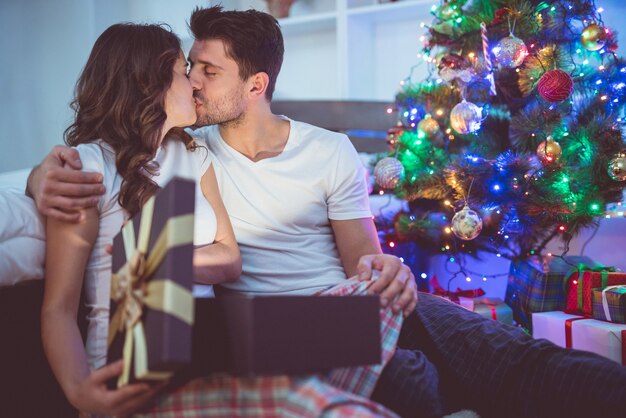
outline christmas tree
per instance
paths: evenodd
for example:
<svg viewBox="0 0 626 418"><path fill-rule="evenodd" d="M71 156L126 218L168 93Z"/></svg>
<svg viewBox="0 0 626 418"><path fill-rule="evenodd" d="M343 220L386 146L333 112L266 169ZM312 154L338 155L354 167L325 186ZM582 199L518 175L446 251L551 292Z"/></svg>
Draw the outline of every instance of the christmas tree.
<svg viewBox="0 0 626 418"><path fill-rule="evenodd" d="M396 98L399 121L388 133L389 155L378 162L373 173L380 191L392 192L408 202L408 208L391 219L378 218L378 227L387 243L415 241L432 252L441 254L474 253L481 250L512 258L540 254L551 239L558 236L567 242L584 228L596 225L609 203L621 201L626 179L626 148L622 134L626 96L626 63L616 55L617 44L614 31L604 25L593 0L555 1L509 0L447 0L432 9L433 18L422 54L433 70L429 78L418 83L405 83Z"/></svg>

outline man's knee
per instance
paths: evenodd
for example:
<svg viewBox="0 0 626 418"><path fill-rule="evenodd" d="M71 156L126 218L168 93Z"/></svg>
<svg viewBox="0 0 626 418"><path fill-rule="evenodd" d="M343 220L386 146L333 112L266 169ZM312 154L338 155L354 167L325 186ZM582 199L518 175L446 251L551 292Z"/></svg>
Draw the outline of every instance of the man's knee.
<svg viewBox="0 0 626 418"><path fill-rule="evenodd" d="M443 415L444 409L439 389L439 378L437 370L424 354L418 351L398 349L383 371L373 394L372 399L384 405L400 415L406 417L431 417Z"/></svg>

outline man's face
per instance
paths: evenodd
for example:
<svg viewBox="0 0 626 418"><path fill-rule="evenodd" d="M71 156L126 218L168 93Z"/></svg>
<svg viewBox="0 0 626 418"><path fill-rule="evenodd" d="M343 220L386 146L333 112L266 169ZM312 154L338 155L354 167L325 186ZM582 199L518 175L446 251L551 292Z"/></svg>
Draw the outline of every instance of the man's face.
<svg viewBox="0 0 626 418"><path fill-rule="evenodd" d="M242 120L246 110L245 91L245 82L240 79L238 65L232 58L227 57L223 41L212 39L213 40L195 41L189 53L189 61L191 65L189 76L194 92L197 117L196 126L236 123Z"/></svg>

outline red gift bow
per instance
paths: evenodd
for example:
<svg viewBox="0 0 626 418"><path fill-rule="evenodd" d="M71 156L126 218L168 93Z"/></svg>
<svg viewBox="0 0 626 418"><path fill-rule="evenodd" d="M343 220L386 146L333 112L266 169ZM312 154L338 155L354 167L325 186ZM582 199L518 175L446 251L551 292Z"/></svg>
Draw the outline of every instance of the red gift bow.
<svg viewBox="0 0 626 418"><path fill-rule="evenodd" d="M465 297L472 298L479 297L485 295L485 293L482 288L463 290L457 287L457 291L449 291L444 289L440 284L435 274L430 281L430 284L432 288L432 294L440 296L446 296L452 301L458 304L459 302L459 297Z"/></svg>

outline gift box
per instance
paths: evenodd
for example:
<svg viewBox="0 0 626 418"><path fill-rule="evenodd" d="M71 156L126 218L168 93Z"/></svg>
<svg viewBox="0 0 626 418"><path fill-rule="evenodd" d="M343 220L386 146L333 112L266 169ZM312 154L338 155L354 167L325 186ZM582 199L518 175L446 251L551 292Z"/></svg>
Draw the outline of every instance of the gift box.
<svg viewBox="0 0 626 418"><path fill-rule="evenodd" d="M593 266L598 265L587 257L579 256L566 256L562 257L552 257L521 259L513 260L511 264L505 300L513 311L514 320L519 324L532 331L532 312L542 312L564 310L566 306L567 296L567 286L566 281L568 273L577 265L582 264Z"/></svg>
<svg viewBox="0 0 626 418"><path fill-rule="evenodd" d="M592 315L594 319L620 323L626 323L626 286L622 285L616 286L609 286L603 289L597 288L592 290Z"/></svg>
<svg viewBox="0 0 626 418"><path fill-rule="evenodd" d="M589 319L584 321L577 321L572 324L572 344L573 348L592 352L613 360L623 365L626 365L626 331L626 325L620 324L610 323L593 319Z"/></svg>
<svg viewBox="0 0 626 418"><path fill-rule="evenodd" d="M565 310L571 313L580 313L588 316L592 316L592 289L596 288L603 289L609 286L622 285L626 285L626 273L616 272L614 268L610 267L599 267L591 268L585 265L580 265L571 276L569 282L569 286L567 302Z"/></svg>
<svg viewBox="0 0 626 418"><path fill-rule="evenodd" d="M593 319L583 316L558 311L554 312L532 313L533 338L545 338L560 346L564 347L593 352L618 362L624 365L626 364L626 346L622 343L626 341L626 325L610 323Z"/></svg>
<svg viewBox="0 0 626 418"><path fill-rule="evenodd" d="M572 348L572 327L574 323L583 320L590 320L583 316L570 314L560 311L553 312L548 312L532 313L532 336L537 339L541 338L546 339L561 347Z"/></svg>
<svg viewBox="0 0 626 418"><path fill-rule="evenodd" d="M107 360L109 364L123 357L123 372L115 382L110 382L110 387L120 387L137 380L162 380L171 377L175 371L190 363L192 356L192 329L194 317L194 303L192 293L193 269L193 240L195 184L191 181L175 178L145 203L141 211L126 224L113 242L110 317Z"/></svg>
<svg viewBox="0 0 626 418"><path fill-rule="evenodd" d="M508 325L513 325L513 313L510 307L503 302L500 298L494 298L480 297L476 298L458 297L459 304L467 309L487 318L493 319Z"/></svg>
<svg viewBox="0 0 626 418"><path fill-rule="evenodd" d="M196 309L193 343L193 363L187 372L187 378L221 372L226 372L241 376L293 374L320 372L336 368L381 363L381 351L379 303L379 296L271 296L261 297L230 295L207 299L196 299Z"/></svg>

